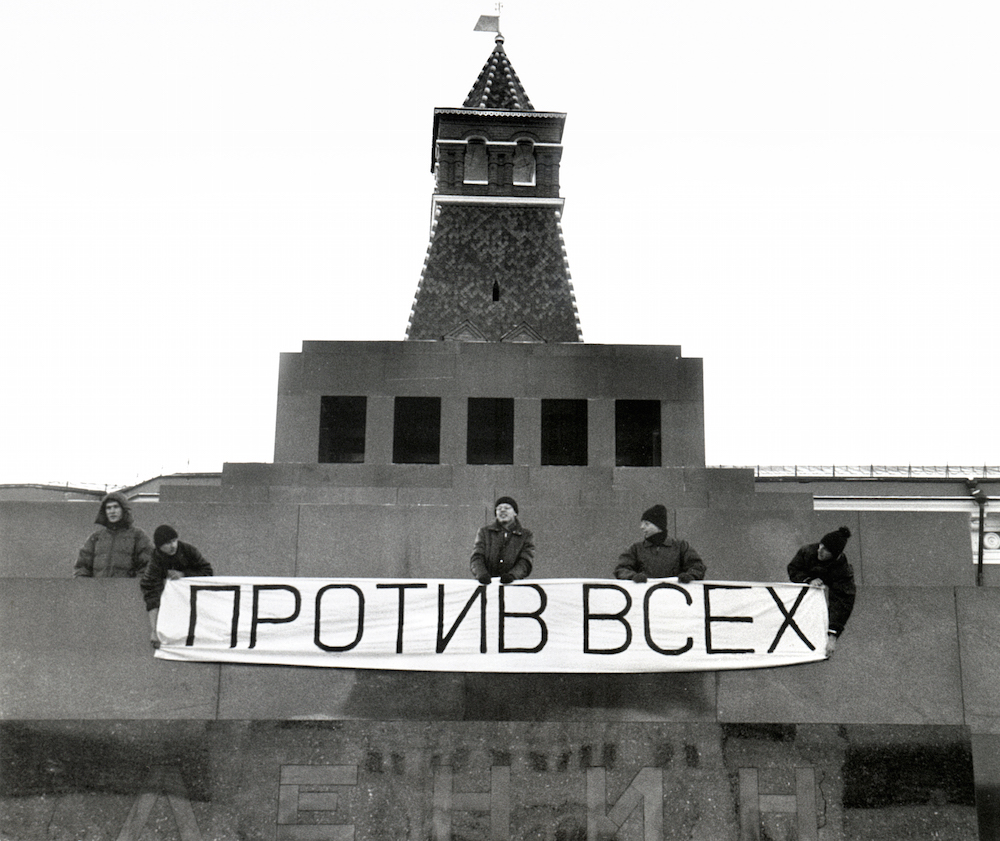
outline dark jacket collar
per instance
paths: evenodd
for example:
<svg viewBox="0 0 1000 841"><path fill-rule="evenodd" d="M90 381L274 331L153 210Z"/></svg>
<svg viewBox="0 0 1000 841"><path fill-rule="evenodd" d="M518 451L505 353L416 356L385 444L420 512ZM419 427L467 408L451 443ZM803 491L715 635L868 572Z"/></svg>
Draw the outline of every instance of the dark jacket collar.
<svg viewBox="0 0 1000 841"><path fill-rule="evenodd" d="M518 518L516 516L515 518L509 527L504 527L498 520L494 520L489 528L494 531L498 532L507 531L514 534L521 534L521 525Z"/></svg>
<svg viewBox="0 0 1000 841"><path fill-rule="evenodd" d="M645 539L645 542L652 546L660 546L665 544L669 539L666 531L660 531Z"/></svg>

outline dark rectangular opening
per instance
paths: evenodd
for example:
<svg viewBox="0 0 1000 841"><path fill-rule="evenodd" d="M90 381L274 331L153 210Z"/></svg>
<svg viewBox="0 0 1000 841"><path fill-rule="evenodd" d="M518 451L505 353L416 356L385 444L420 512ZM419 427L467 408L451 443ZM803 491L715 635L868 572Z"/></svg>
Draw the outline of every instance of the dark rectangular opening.
<svg viewBox="0 0 1000 841"><path fill-rule="evenodd" d="M661 405L659 400L617 400L615 404L615 418L616 466L634 467L661 467Z"/></svg>
<svg viewBox="0 0 1000 841"><path fill-rule="evenodd" d="M514 436L514 400L510 398L468 398L467 464L513 464Z"/></svg>
<svg viewBox="0 0 1000 841"><path fill-rule="evenodd" d="M321 396L318 462L323 463L363 463L365 454L366 396Z"/></svg>
<svg viewBox="0 0 1000 841"><path fill-rule="evenodd" d="M580 465L584 466L588 464L588 404L586 399L541 399L541 465Z"/></svg>
<svg viewBox="0 0 1000 841"><path fill-rule="evenodd" d="M394 408L393 463L402 464L439 464L440 458L441 399L437 397L396 397Z"/></svg>

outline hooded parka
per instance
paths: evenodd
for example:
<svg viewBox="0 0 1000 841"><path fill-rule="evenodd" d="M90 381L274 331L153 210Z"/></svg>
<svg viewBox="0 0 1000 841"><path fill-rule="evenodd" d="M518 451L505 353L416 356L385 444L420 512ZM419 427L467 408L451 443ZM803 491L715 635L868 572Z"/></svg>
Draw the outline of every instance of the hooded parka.
<svg viewBox="0 0 1000 841"><path fill-rule="evenodd" d="M129 500L121 492L112 492L103 498L95 523L102 527L90 536L81 549L74 570L74 577L135 577L140 574L150 561L153 550L152 542L144 532L133 525L133 517ZM109 523L104 509L109 501L117 501L122 508L124 514L117 523Z"/></svg>

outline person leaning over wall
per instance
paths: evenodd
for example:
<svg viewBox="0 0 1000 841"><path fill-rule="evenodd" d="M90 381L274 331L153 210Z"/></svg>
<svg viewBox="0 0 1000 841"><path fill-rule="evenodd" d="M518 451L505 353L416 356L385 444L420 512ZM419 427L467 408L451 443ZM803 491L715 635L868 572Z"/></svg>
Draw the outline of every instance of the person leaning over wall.
<svg viewBox="0 0 1000 841"><path fill-rule="evenodd" d="M836 530L824 535L820 542L802 546L787 567L789 579L793 582L826 588L829 608L829 626L826 650L827 657L832 655L836 647L836 641L843 632L854 607L856 588L853 569L843 551L851 534L847 526L841 526Z"/></svg>
<svg viewBox="0 0 1000 841"><path fill-rule="evenodd" d="M151 644L157 649L160 643L156 628L161 597L167 580L176 580L189 576L213 576L213 569L197 548L190 544L180 541L177 531L171 525L161 525L155 530L153 541L155 545L151 560L141 578L140 586L148 613L151 630Z"/></svg>
<svg viewBox="0 0 1000 841"><path fill-rule="evenodd" d="M644 583L650 578L664 578L676 576L681 584L704 579L706 572L706 566L698 553L684 540L679 540L669 537L667 531L667 510L662 504L656 504L641 514L640 529L644 539L631 545L619 558L614 574L617 579L630 579L637 583Z"/></svg>
<svg viewBox="0 0 1000 841"><path fill-rule="evenodd" d="M136 577L145 569L152 555L153 546L148 537L142 530L134 526L132 511L127 497L119 492L112 492L103 498L95 521L101 528L91 534L80 550L74 569L74 577Z"/></svg>
<svg viewBox="0 0 1000 841"><path fill-rule="evenodd" d="M521 524L518 518L518 504L512 497L504 496L496 500L494 507L495 522L479 528L470 562L471 575L483 584L489 584L497 576L504 585L527 577L532 572L535 549L532 532Z"/></svg>

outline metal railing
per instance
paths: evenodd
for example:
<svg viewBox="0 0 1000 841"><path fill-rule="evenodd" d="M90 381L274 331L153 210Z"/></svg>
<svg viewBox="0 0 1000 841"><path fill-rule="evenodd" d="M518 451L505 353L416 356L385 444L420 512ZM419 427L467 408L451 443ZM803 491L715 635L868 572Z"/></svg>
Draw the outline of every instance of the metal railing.
<svg viewBox="0 0 1000 841"><path fill-rule="evenodd" d="M837 465L790 465L774 466L752 465L724 465L723 467L739 467L743 469L753 469L756 478L855 478L862 479L871 478L953 479L957 480L971 478L986 479L993 478L1000 479L1000 466L989 466L985 465L973 466L959 465L927 466L905 465L900 466L880 465L847 466Z"/></svg>

